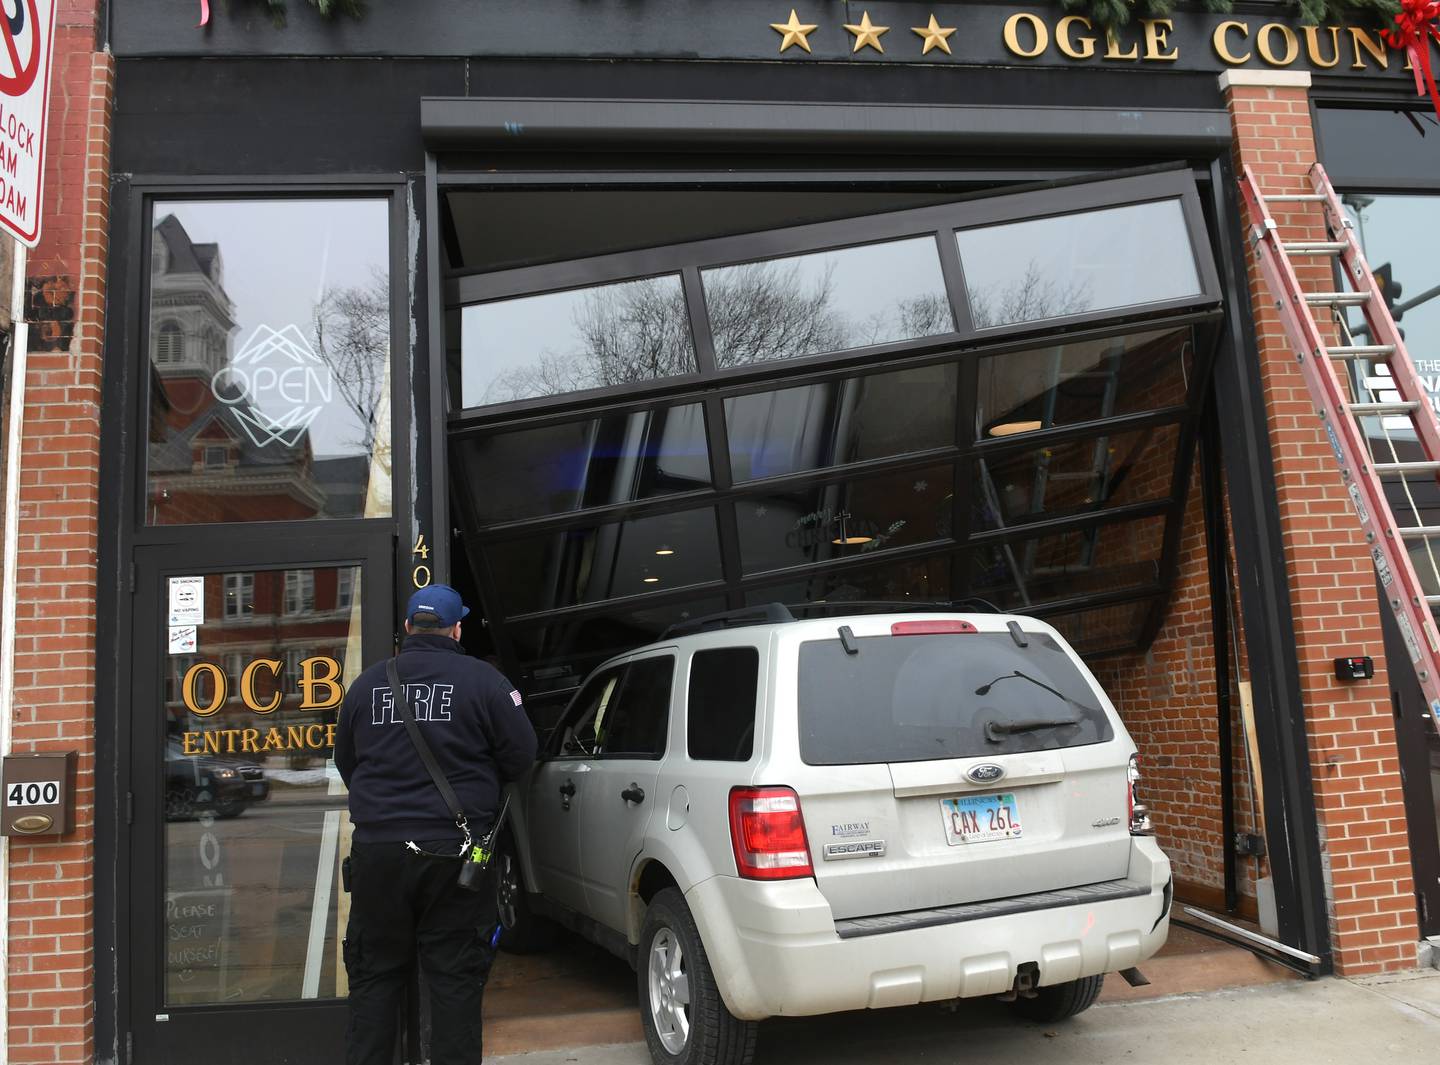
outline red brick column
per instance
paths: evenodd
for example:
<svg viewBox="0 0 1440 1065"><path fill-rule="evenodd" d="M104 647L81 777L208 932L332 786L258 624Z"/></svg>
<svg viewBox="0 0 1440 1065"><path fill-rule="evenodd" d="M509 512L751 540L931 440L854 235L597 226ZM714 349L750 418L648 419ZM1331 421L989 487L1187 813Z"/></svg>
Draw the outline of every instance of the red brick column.
<svg viewBox="0 0 1440 1065"><path fill-rule="evenodd" d="M11 841L9 862L8 1037L10 1062L92 1063L95 1059L94 854L94 731L95 603L102 341L108 214L112 59L96 51L98 7L94 0L60 0L45 167L42 241L29 260L26 317L29 329L20 487L19 541L12 735L14 751L79 750L77 828L64 838Z"/></svg>
<svg viewBox="0 0 1440 1065"><path fill-rule="evenodd" d="M1413 882L1373 566L1320 423L1254 260L1249 271L1288 577L1330 907L1330 925L1337 971L1346 976L1415 967L1418 938ZM1235 70L1220 80L1233 123L1235 166L1250 165L1265 192L1309 192L1307 171L1317 158L1308 102L1309 73ZM1323 240L1323 221L1317 204L1278 204L1277 217L1289 239ZM1342 685L1333 678L1332 658L1346 650L1374 653L1377 673L1372 682ZM1317 257L1297 270L1308 291L1333 290L1329 259Z"/></svg>

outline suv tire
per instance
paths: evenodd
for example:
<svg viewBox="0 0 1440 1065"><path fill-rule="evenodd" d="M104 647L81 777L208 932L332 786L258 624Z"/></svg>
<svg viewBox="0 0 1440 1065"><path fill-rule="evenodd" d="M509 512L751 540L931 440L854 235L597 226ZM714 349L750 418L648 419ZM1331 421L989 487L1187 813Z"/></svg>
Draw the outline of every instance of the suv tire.
<svg viewBox="0 0 1440 1065"><path fill-rule="evenodd" d="M646 1041L654 1061L677 1065L749 1065L755 1052L758 1025L752 1021L743 1021L730 1014L721 997L693 916L678 889L667 887L656 894L649 905L639 939L637 962L637 978L641 1015Z"/></svg>
<svg viewBox="0 0 1440 1065"><path fill-rule="evenodd" d="M553 921L532 912L513 838L507 833L501 837L493 859L494 867L493 883L496 905L496 918L500 929L498 948L508 953L520 955L543 952L554 946L561 929Z"/></svg>
<svg viewBox="0 0 1440 1065"><path fill-rule="evenodd" d="M1014 1004L1015 1011L1027 1019L1042 1023L1053 1023L1067 1019L1091 1007L1098 997L1104 981L1104 975L1100 974L1039 988L1035 997L1017 999Z"/></svg>

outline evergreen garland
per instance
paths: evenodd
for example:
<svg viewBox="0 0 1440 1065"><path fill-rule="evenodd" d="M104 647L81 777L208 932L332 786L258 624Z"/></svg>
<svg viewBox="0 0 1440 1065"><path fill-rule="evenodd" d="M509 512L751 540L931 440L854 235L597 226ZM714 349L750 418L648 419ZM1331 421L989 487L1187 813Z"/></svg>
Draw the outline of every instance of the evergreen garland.
<svg viewBox="0 0 1440 1065"><path fill-rule="evenodd" d="M310 4L316 8L322 16L330 18L340 15L347 15L357 19L363 16L365 9L364 0L307 0ZM269 12L276 25L284 25L287 18L287 0L254 0L263 4Z"/></svg>
<svg viewBox="0 0 1440 1065"><path fill-rule="evenodd" d="M1298 11L1302 22L1313 25L1330 22L1388 25L1400 6L1397 0L1289 0L1286 6ZM1088 18L1097 30L1112 30L1127 24L1133 15L1145 18L1164 18L1172 12L1173 0L1061 0L1065 9ZM1199 0L1206 10L1226 14L1232 10L1232 0Z"/></svg>

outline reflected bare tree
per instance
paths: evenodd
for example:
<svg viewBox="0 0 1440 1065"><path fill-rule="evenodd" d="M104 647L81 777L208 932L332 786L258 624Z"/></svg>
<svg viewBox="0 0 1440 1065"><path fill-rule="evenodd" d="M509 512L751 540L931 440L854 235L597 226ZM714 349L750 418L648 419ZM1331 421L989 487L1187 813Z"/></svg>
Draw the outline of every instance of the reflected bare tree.
<svg viewBox="0 0 1440 1065"><path fill-rule="evenodd" d="M773 262L749 263L710 272L706 279L706 296L718 368L803 356L851 346L851 330L842 315L830 305L834 294L833 266L828 266L808 284L799 261L788 264Z"/></svg>
<svg viewBox="0 0 1440 1065"><path fill-rule="evenodd" d="M614 385L693 372L695 363L683 290L669 278L655 278L597 289L587 294L583 307L576 314L576 326L582 347L576 359L590 369L592 387Z"/></svg>
<svg viewBox="0 0 1440 1065"><path fill-rule="evenodd" d="M376 276L367 285L327 290L314 308L312 320L316 354L329 369L337 391L356 416L362 439L352 442L367 455L373 453L384 396L390 341L390 295L388 281L382 276Z"/></svg>
<svg viewBox="0 0 1440 1065"><path fill-rule="evenodd" d="M882 344L943 334L954 330L953 317L947 296L942 292L933 292L902 299L894 306L874 312L861 323L848 329L844 346L849 348Z"/></svg>
<svg viewBox="0 0 1440 1065"><path fill-rule="evenodd" d="M1047 277L1041 267L1032 259L1021 278L1011 283L998 282L988 286L968 289L974 323L977 328L1040 320L1078 313L1089 308L1092 298L1086 283L1062 285Z"/></svg>

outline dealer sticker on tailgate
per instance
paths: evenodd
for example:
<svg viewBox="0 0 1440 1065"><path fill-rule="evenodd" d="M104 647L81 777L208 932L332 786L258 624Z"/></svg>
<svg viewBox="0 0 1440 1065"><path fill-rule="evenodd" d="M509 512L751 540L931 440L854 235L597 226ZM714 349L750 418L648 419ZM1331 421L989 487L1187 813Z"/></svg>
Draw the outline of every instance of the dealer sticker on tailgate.
<svg viewBox="0 0 1440 1065"><path fill-rule="evenodd" d="M1016 800L1012 793L993 795L972 795L941 799L947 842L952 846L963 844L1019 837L1021 829Z"/></svg>

